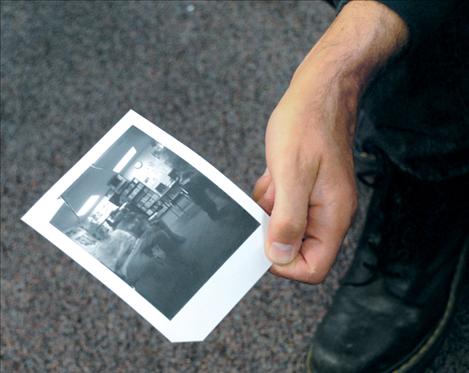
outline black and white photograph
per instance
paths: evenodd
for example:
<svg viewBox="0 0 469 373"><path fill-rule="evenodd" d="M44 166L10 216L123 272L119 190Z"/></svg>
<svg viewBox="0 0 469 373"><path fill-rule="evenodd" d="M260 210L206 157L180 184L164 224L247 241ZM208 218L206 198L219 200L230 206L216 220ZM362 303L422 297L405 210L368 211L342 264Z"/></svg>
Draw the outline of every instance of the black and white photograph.
<svg viewBox="0 0 469 373"><path fill-rule="evenodd" d="M170 319L178 312L181 308L259 225L257 221L205 176L171 151L133 125L59 197L64 203L51 220L51 224L64 233L107 267Z"/></svg>
<svg viewBox="0 0 469 373"><path fill-rule="evenodd" d="M116 124L59 180L35 203L22 219L99 280L141 315L172 342L202 341L267 270L271 264L265 255L263 245L268 217L246 194L200 156L158 127L135 112L131 110Z"/></svg>

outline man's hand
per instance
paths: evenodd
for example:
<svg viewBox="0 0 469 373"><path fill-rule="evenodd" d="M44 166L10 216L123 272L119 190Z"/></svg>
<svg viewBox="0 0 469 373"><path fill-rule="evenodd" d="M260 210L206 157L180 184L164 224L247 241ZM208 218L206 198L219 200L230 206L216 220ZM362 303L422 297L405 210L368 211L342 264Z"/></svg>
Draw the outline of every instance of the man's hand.
<svg viewBox="0 0 469 373"><path fill-rule="evenodd" d="M266 173L257 181L253 194L254 198L271 216L266 246L266 254L274 264L270 270L277 275L309 283L320 283L326 276L334 261L344 236L351 223L357 203L353 165L352 144L360 96L374 73L394 54L403 46L407 38L407 28L398 16L383 5L371 2L352 2L346 5L334 22L298 68L288 89L271 115L266 132Z"/></svg>
<svg viewBox="0 0 469 373"><path fill-rule="evenodd" d="M354 107L348 107L345 99L340 98L340 90L321 97L321 101L311 102L303 99L304 90L297 92L288 90L273 113L268 124L266 138L267 172L257 182L254 192L254 197L263 208L272 215L266 245L267 255L275 264L271 269L276 274L301 281L315 283L322 281L332 265L342 240L349 226L356 207L356 197L351 146L352 137L348 128L353 127L356 111Z"/></svg>

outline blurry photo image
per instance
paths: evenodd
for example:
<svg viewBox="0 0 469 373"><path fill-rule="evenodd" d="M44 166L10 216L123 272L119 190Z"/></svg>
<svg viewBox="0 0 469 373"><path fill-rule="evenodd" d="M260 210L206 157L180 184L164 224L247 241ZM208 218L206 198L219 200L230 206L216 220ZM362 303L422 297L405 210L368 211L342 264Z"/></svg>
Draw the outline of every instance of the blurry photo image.
<svg viewBox="0 0 469 373"><path fill-rule="evenodd" d="M121 136L60 195L61 205L49 223L71 239L114 273L155 307L170 321L178 312L259 226L259 222L229 196L203 174L153 138L134 126L130 126L125 133Z"/></svg>

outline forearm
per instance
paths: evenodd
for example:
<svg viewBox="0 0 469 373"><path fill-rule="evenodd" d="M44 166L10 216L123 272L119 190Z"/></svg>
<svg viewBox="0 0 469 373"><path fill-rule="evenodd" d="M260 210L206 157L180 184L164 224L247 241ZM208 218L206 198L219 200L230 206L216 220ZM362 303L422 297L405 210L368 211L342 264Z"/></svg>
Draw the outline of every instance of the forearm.
<svg viewBox="0 0 469 373"><path fill-rule="evenodd" d="M346 4L335 20L305 58L296 71L291 82L290 90L292 90L305 98L309 92L316 102L319 88L324 87L340 90L339 95L345 100L348 105L356 105L361 95L375 74L391 57L399 52L406 43L408 38L408 30L403 20L394 12L378 2L372 1L353 1Z"/></svg>

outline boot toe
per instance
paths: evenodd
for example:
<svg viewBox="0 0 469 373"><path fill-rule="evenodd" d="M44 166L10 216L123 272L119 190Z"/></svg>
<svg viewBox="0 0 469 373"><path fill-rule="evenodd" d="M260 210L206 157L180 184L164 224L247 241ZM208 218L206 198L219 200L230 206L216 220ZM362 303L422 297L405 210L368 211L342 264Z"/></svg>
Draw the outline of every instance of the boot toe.
<svg viewBox="0 0 469 373"><path fill-rule="evenodd" d="M345 373L360 372L357 362L336 350L328 348L323 345L312 345L308 354L308 372L317 373Z"/></svg>
<svg viewBox="0 0 469 373"><path fill-rule="evenodd" d="M310 371L318 373L378 372L387 371L396 361L396 356L404 357L416 343L417 335L411 335L408 330L415 330L415 320L419 318L406 307L400 307L392 302L377 298L368 298L366 302L364 297L351 297L351 293L346 287L339 290L335 301L323 320L319 325L311 345L308 357L308 367ZM395 315L400 315L396 319Z"/></svg>

